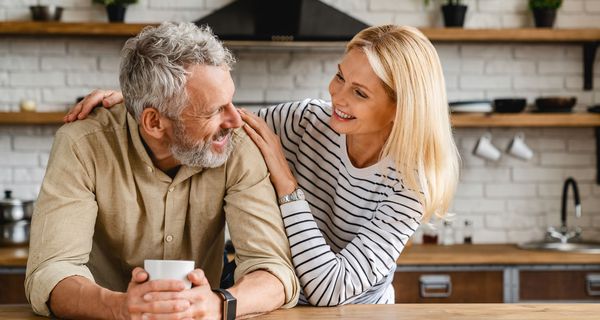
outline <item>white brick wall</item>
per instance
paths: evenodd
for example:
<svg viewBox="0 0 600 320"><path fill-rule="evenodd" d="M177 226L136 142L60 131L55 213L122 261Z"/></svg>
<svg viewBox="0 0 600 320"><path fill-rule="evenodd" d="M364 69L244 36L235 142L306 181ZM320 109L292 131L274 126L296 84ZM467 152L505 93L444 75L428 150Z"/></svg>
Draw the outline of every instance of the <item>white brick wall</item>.
<svg viewBox="0 0 600 320"><path fill-rule="evenodd" d="M523 161L504 154L499 162L486 161L473 156L471 152L478 137L489 129L457 129L455 135L462 157L461 182L451 209L460 221L467 218L474 222L476 243L517 242L541 238L547 226L558 223L562 183L566 177L573 176L579 181L585 218L581 220L586 234L600 241L600 187L595 184L596 171L595 146L593 129L538 128L491 129L494 144L503 151L516 132L525 132L527 143L536 153L531 161ZM435 43L443 64L450 99L476 99L517 96L527 97L530 107L539 95L570 95L578 97L577 109L583 111L587 105L600 103L600 53L596 59L595 90L588 92L582 91L581 47L576 45L544 44L483 44ZM118 86L119 52L125 39L93 38L0 37L0 111L17 111L19 101L26 98L35 100L40 110L64 110L79 97L96 87L114 88ZM341 51L259 51L235 49L238 60L233 72L236 88L235 100L247 102L275 102L311 97L328 98L327 85L335 72ZM11 188L17 197L35 198L44 172L56 126L0 126L0 189ZM420 26L441 26L440 1L434 1L426 8L421 0L322 0L327 3L371 24L393 23ZM138 4L129 7L126 18L127 22L193 21L233 0L140 0ZM533 26L526 0L468 0L466 28L511 28ZM557 27L600 27L600 0L567 0L558 13ZM40 0L45 3L65 6L63 21L106 21L105 9L87 0ZM0 0L0 20L29 20L28 6L41 1L37 0Z"/></svg>

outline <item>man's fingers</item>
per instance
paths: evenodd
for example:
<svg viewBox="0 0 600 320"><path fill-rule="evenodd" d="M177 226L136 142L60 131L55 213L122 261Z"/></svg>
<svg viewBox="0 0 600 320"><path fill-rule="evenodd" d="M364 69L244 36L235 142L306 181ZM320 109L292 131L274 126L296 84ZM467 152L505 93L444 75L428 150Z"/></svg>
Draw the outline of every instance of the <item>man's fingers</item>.
<svg viewBox="0 0 600 320"><path fill-rule="evenodd" d="M190 273L188 274L188 278L193 285L196 286L210 285L202 269L195 269Z"/></svg>
<svg viewBox="0 0 600 320"><path fill-rule="evenodd" d="M132 274L132 282L141 283L146 282L144 281L148 280L148 275L146 271L143 268L137 267L133 269Z"/></svg>
<svg viewBox="0 0 600 320"><path fill-rule="evenodd" d="M165 301L172 300L185 299L185 297L180 290L180 292L179 292L166 291L162 292L151 292L147 293L142 297L144 301L148 302L157 301Z"/></svg>
<svg viewBox="0 0 600 320"><path fill-rule="evenodd" d="M190 319L194 319L191 309L186 311L175 313L146 313L142 315L142 320L169 320Z"/></svg>
<svg viewBox="0 0 600 320"><path fill-rule="evenodd" d="M143 290L146 292L155 292L170 291L174 291L178 292L186 289L183 281L177 280L152 280L140 285L144 287Z"/></svg>
<svg viewBox="0 0 600 320"><path fill-rule="evenodd" d="M156 301L145 303L139 305L140 312L158 314L169 314L183 312L189 309L191 305L189 300L178 300Z"/></svg>

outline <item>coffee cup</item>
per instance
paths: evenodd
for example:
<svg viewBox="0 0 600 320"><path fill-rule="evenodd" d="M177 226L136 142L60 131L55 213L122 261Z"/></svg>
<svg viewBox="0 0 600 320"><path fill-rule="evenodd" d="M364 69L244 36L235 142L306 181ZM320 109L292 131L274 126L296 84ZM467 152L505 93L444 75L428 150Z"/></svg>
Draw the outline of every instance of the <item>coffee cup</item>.
<svg viewBox="0 0 600 320"><path fill-rule="evenodd" d="M489 160L496 161L500 159L501 155L501 151L496 147L492 144L491 139L492 137L490 133L486 133L478 139L473 150L474 155L484 159Z"/></svg>
<svg viewBox="0 0 600 320"><path fill-rule="evenodd" d="M517 133L510 142L507 148L507 153L513 156L525 160L530 160L533 156L533 152L529 146L525 143L524 134L522 133Z"/></svg>
<svg viewBox="0 0 600 320"><path fill-rule="evenodd" d="M170 280L180 280L184 282L187 289L191 288L191 283L188 278L188 274L194 270L196 262L187 260L148 260L144 260L144 269L149 275L149 280L169 279Z"/></svg>

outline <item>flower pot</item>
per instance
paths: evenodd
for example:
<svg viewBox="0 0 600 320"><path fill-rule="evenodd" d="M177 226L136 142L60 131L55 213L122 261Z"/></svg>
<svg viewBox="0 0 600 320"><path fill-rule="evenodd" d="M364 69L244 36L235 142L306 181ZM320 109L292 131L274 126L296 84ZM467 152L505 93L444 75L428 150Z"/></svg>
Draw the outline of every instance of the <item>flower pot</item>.
<svg viewBox="0 0 600 320"><path fill-rule="evenodd" d="M553 27L556 16L556 9L532 9L534 17L535 25L538 28L551 28Z"/></svg>
<svg viewBox="0 0 600 320"><path fill-rule="evenodd" d="M106 8L107 13L109 22L124 22L125 15L126 11L126 6L122 5L118 5L112 4L111 5L107 5Z"/></svg>
<svg viewBox="0 0 600 320"><path fill-rule="evenodd" d="M466 13L467 9L467 5L443 5L442 8L444 20L445 27L463 27Z"/></svg>

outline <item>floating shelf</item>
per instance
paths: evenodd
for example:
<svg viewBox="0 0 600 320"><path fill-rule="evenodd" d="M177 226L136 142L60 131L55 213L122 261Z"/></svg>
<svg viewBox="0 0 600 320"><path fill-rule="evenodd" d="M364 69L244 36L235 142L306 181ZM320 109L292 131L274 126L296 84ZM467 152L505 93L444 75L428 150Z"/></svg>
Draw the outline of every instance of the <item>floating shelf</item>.
<svg viewBox="0 0 600 320"><path fill-rule="evenodd" d="M466 113L462 114L453 114L451 118L454 127L459 128L494 127L600 127L600 114L585 113L527 113L505 114ZM0 124L7 125L30 125L45 124L54 125L63 123L64 112L0 112Z"/></svg>
<svg viewBox="0 0 600 320"><path fill-rule="evenodd" d="M66 112L0 112L0 125L48 125L63 124L63 118L66 114Z"/></svg>

